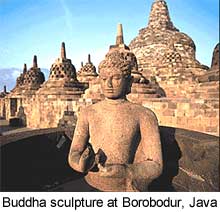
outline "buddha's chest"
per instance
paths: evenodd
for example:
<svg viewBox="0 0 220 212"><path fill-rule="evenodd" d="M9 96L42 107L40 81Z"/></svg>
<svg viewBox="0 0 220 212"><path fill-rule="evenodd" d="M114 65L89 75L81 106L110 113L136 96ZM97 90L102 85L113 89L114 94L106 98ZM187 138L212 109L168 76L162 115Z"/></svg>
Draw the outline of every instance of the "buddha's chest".
<svg viewBox="0 0 220 212"><path fill-rule="evenodd" d="M138 133L139 129L139 123L137 118L135 114L129 113L126 111L116 111L112 110L114 111L106 111L102 113L97 113L92 115L94 116L90 118L89 122L89 126L90 136L95 135L101 136L103 140L103 138L109 137L109 139L113 139L128 140L132 138Z"/></svg>
<svg viewBox="0 0 220 212"><path fill-rule="evenodd" d="M139 125L137 117L133 114L118 113L114 111L107 114L99 114L94 118L90 120L89 130L90 134L90 139L93 147L96 152L100 149L102 149L108 157L109 160L113 162L116 160L117 161L125 162L131 159L128 159L134 156L132 152L137 149L136 148L140 138L140 134Z"/></svg>

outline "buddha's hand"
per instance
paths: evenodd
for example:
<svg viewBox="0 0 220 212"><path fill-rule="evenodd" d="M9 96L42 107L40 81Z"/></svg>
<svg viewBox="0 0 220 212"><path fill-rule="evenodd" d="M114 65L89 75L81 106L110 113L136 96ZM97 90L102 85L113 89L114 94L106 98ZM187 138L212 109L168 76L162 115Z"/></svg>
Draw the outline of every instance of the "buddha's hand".
<svg viewBox="0 0 220 212"><path fill-rule="evenodd" d="M104 166L100 164L98 164L99 172L100 176L104 177L121 178L125 178L126 176L126 166L123 164L105 164Z"/></svg>
<svg viewBox="0 0 220 212"><path fill-rule="evenodd" d="M93 149L91 145L89 144L82 153L79 161L79 164L83 171L84 169L86 173L88 171L92 168L93 168L95 159L95 154Z"/></svg>
<svg viewBox="0 0 220 212"><path fill-rule="evenodd" d="M101 165L102 167L105 163L107 159L107 157L103 151L101 150L103 149L99 149L97 153L95 155L95 161L96 165Z"/></svg>

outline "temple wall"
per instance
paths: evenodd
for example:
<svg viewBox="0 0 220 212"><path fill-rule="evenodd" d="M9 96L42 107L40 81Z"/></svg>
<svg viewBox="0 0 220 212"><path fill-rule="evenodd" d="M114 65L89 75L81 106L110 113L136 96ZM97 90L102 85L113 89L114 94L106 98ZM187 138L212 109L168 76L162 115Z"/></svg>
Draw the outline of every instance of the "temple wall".
<svg viewBox="0 0 220 212"><path fill-rule="evenodd" d="M26 124L27 128L50 128L57 127L60 119L64 116L64 111L70 110L68 111L73 111L77 113L81 105L87 105L86 101L79 102L74 96L62 95L63 96L57 95L30 95L17 98L19 97L17 96L11 96L6 98L0 99L0 116L4 117L3 116L3 106L5 103L6 115L6 121L12 118L16 118L19 110L19 107L22 106L24 110L24 115L26 118ZM11 115L10 104L11 98L16 98L17 100L17 107L16 112L14 116ZM87 102L91 102L88 99Z"/></svg>
<svg viewBox="0 0 220 212"><path fill-rule="evenodd" d="M198 99L187 99L181 98L177 99L169 98L162 98L160 99L149 99L142 101L142 105L149 108L154 111L157 116L159 123L159 125L163 126L167 126L201 132L213 135L219 136L219 100L209 99L204 100Z"/></svg>
<svg viewBox="0 0 220 212"><path fill-rule="evenodd" d="M4 117L4 109L5 105L4 107L5 103L5 98L0 98L0 117Z"/></svg>
<svg viewBox="0 0 220 212"><path fill-rule="evenodd" d="M132 102L136 102L140 104L153 110L156 114L158 118L160 125L192 130L209 134L219 136L219 82L209 82L205 83L201 83L194 85L187 83L180 85L171 84L164 89L168 97L162 98L142 98L140 94L130 95L129 98Z"/></svg>
<svg viewBox="0 0 220 212"><path fill-rule="evenodd" d="M148 98L141 94L130 94L128 97L130 101L140 104L153 110L157 115L160 125L186 129L219 136L219 86L218 82L210 82L208 83L201 83L193 87L188 86L186 90L187 84L182 85L185 89L182 95L175 94L175 90L183 90L182 86L176 87L171 86L165 91L172 93L172 98ZM70 96L48 95L49 96L40 95L32 99L27 105L33 105L28 109L26 108L28 120L27 126L33 128L42 128L57 127L59 120L63 117L64 111L67 111L67 106L69 111L74 111L77 115L80 108L97 102L101 93L96 90L100 87L95 83L90 91L95 91L89 94L87 89L82 99L77 100ZM96 96L98 92L99 96Z"/></svg>
<svg viewBox="0 0 220 212"><path fill-rule="evenodd" d="M16 115L20 106L22 105L22 100L23 100L21 96L8 96L4 98L2 106L3 108L5 104L5 119L8 120L11 118L17 117L16 116ZM12 99L15 99L16 103L13 107L12 105ZM13 114L12 109L12 107L14 112Z"/></svg>
<svg viewBox="0 0 220 212"><path fill-rule="evenodd" d="M219 99L200 99L178 98L151 98L146 99L142 99L141 103L137 93L133 97L132 101L140 103L144 106L149 108L154 111L157 116L160 126L167 126L201 132L213 135L219 136ZM23 105L26 117L27 117L27 128L48 128L57 127L59 121L63 116L65 111L67 111L67 106L69 111L73 111L77 113L80 107L92 104L94 102L90 99L80 99L80 102L73 99L68 99L57 98L54 96L49 97L43 96L39 98L36 96L30 99L23 99ZM8 101L6 101L6 107L9 106ZM1 99L1 106L3 101ZM139 102L134 100L139 100ZM1 110L2 112L2 105Z"/></svg>
<svg viewBox="0 0 220 212"><path fill-rule="evenodd" d="M57 127L57 125L59 121L62 117L64 111L67 110L67 106L69 102L60 98L59 97L54 95L50 95L46 96L42 95L43 96L38 96L31 100L35 103L35 107L33 107L32 112L29 117L30 117L27 123L27 126L31 128L50 128Z"/></svg>
<svg viewBox="0 0 220 212"><path fill-rule="evenodd" d="M62 95L63 96L57 95L38 95L40 96L36 96L32 99L30 99L28 104L33 106L26 108L27 118L28 116L27 123L27 127L34 128L50 128L57 127L60 120L64 115L64 111L73 111L77 113L81 105L86 105L87 103L81 101L81 102L74 98L74 96ZM91 104L89 99L88 104Z"/></svg>
<svg viewBox="0 0 220 212"><path fill-rule="evenodd" d="M129 94L128 98L131 101L142 105L151 109L156 113L159 121L159 125L192 130L209 134L219 136L219 82L208 82L206 83L200 83L195 86L191 86L186 84L178 85L172 84L166 87L166 92L173 97L157 98L148 98L143 94ZM74 111L77 116L79 109L96 102L100 100L100 86L96 83L90 87L93 89L87 89L83 97L79 99L71 95L31 95L24 97L23 95L21 102L21 96L9 96L12 98L18 97L17 105L18 109L22 102L22 104L27 121L27 128L49 128L56 127L64 115L64 111ZM6 118L8 121L11 117L10 110L10 99L8 95L7 98L0 99L0 116L3 116L3 106L5 103ZM179 91L182 91L181 96Z"/></svg>
<svg viewBox="0 0 220 212"><path fill-rule="evenodd" d="M175 81L170 81L168 82L164 81L160 81L159 83L160 87L162 87L165 92L167 98L182 98L205 99L209 98L214 99L219 99L219 81L208 82L202 83L195 83L191 81L185 81L181 84L175 84Z"/></svg>
<svg viewBox="0 0 220 212"><path fill-rule="evenodd" d="M5 107L7 108L6 111L6 120L9 120L10 118L10 100L7 98L5 98Z"/></svg>

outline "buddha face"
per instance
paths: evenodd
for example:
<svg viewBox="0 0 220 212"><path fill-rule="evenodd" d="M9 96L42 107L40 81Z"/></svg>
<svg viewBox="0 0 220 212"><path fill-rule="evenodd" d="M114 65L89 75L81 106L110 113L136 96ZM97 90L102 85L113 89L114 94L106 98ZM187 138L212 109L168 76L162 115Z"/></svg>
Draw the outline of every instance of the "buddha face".
<svg viewBox="0 0 220 212"><path fill-rule="evenodd" d="M123 75L119 68L113 68L111 69L106 69L101 71L100 73L101 85L102 91L105 97L109 99L117 99L124 98L128 92L129 89L131 84L131 78L132 77Z"/></svg>

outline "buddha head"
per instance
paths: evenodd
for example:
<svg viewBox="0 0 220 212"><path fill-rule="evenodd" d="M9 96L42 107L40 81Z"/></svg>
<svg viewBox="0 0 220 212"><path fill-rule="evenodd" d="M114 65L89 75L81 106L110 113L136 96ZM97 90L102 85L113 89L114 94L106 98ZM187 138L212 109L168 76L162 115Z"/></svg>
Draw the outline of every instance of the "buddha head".
<svg viewBox="0 0 220 212"><path fill-rule="evenodd" d="M116 50L110 51L106 56L104 60L99 64L99 73L101 84L101 88L103 93L106 98L111 99L118 99L125 98L125 96L129 93L130 93L132 83L132 79L131 72L135 63L132 61L132 57L130 56L131 52L118 49Z"/></svg>

